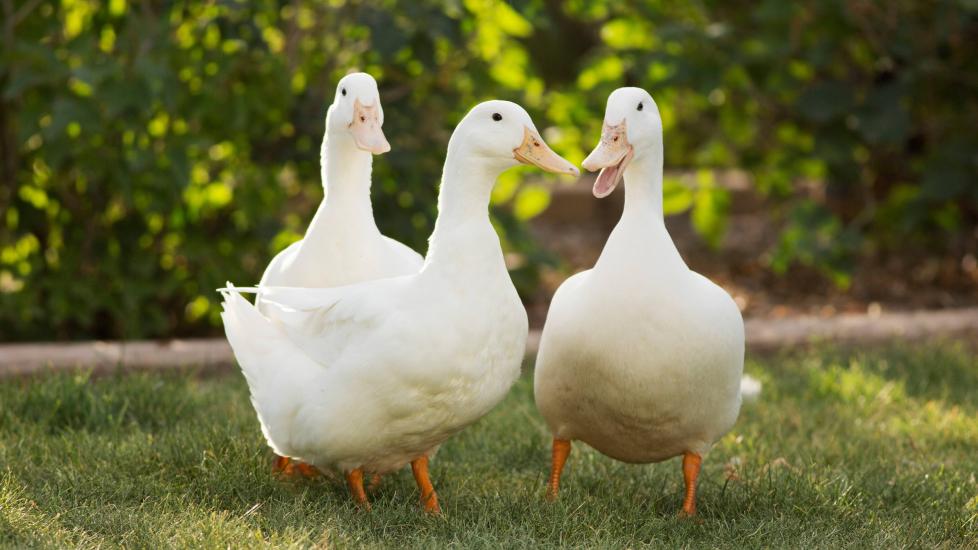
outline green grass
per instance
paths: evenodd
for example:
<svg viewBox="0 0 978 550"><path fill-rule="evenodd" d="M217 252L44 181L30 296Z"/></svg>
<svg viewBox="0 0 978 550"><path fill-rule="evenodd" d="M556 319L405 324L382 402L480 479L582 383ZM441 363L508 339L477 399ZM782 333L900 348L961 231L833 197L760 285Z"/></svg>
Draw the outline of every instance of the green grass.
<svg viewBox="0 0 978 550"><path fill-rule="evenodd" d="M549 436L533 404L531 376L525 376L493 414L445 444L433 463L432 475L443 506L442 518L422 514L413 481L408 471L388 477L373 499L373 512L357 511L340 480L282 481L270 475L270 454L263 442L240 375L148 374L93 379L79 374L0 382L0 546L163 547L329 546L342 547L500 546L675 547L978 547L978 360L961 345L855 353L828 350L810 351L749 362L748 371L765 382L760 401L746 404L735 428L705 460L699 495L699 522L676 518L681 502L681 475L678 460L647 466L624 465L576 444L566 470L559 502L550 505L542 499L549 457Z"/></svg>

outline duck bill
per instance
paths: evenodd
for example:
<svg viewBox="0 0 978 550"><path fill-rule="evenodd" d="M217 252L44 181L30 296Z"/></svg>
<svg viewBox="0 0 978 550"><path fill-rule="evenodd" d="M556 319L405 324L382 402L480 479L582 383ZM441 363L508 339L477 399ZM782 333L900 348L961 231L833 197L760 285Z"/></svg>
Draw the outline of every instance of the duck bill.
<svg viewBox="0 0 978 550"><path fill-rule="evenodd" d="M523 141L513 152L514 158L522 163L536 166L548 172L578 176L580 172L577 167L551 150L537 132L525 126Z"/></svg>
<svg viewBox="0 0 978 550"><path fill-rule="evenodd" d="M593 187L593 193L595 197L602 198L611 194L622 179L625 169L631 160L634 152L632 146L628 143L625 119L619 125L604 124L600 143L583 162L583 167L590 171L600 171Z"/></svg>
<svg viewBox="0 0 978 550"><path fill-rule="evenodd" d="M368 106L363 105L357 98L354 103L354 115L349 128L357 147L362 150L374 154L381 154L390 151L391 147L382 131L380 117L379 103Z"/></svg>

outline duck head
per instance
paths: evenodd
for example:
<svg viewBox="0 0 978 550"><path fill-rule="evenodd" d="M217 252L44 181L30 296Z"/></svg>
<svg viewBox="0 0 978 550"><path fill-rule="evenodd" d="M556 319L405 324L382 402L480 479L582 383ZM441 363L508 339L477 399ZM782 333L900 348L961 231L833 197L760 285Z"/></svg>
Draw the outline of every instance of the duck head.
<svg viewBox="0 0 978 550"><path fill-rule="evenodd" d="M494 100L481 103L472 108L457 126L450 139L449 150L464 147L466 156L473 162L481 162L496 166L502 170L522 163L536 166L546 171L560 174L579 175L579 171L574 165L551 150L541 137L529 115L524 109L515 103L499 100Z"/></svg>
<svg viewBox="0 0 978 550"><path fill-rule="evenodd" d="M657 106L649 93L642 89L633 87L624 87L614 91L608 98L600 143L583 162L583 167L590 171L600 171L593 188L594 197L602 198L610 194L622 179L625 170L636 157L641 158L655 150L657 145L661 147L662 135L662 123Z"/></svg>
<svg viewBox="0 0 978 550"><path fill-rule="evenodd" d="M367 73L352 73L342 78L338 83L333 103L328 110L326 122L327 132L332 138L344 135L351 137L356 147L364 151L375 154L380 154L390 151L390 146L382 131L383 113L376 80Z"/></svg>

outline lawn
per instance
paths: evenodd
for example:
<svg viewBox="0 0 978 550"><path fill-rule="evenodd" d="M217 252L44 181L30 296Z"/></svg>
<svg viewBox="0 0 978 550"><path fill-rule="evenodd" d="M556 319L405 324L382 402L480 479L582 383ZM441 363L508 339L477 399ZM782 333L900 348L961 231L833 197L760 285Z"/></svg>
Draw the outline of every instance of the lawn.
<svg viewBox="0 0 978 550"><path fill-rule="evenodd" d="M560 501L552 505L542 499L549 458L549 436L532 402L532 375L527 373L495 412L444 445L431 471L445 514L430 518L422 512L409 470L385 479L369 513L356 509L339 479L281 480L270 475L271 454L264 445L241 375L143 374L92 379L83 374L0 381L0 546L163 547L329 546L333 547L510 546L665 547L978 547L978 359L962 345L949 345L856 352L820 349L750 360L746 369L765 383L760 400L745 405L736 426L705 460L699 495L699 521L680 520L682 481L677 459L651 466L624 465L576 445L564 474Z"/></svg>

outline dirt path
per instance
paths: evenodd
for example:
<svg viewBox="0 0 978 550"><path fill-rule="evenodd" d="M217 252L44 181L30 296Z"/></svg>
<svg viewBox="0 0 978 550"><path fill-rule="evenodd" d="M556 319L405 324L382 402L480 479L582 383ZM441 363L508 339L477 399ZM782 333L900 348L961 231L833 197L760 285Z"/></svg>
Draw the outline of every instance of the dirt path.
<svg viewBox="0 0 978 550"><path fill-rule="evenodd" d="M843 344L869 345L895 339L910 341L943 338L966 338L978 343L978 307L947 310L870 314L844 314L826 318L804 316L775 319L748 319L746 323L747 344L749 352L766 352L821 341ZM234 365L233 355L225 339L200 339L194 340L112 342L44 343L0 345L0 377L36 374L45 372L83 368L102 373L120 370L149 370L190 367L226 370ZM527 353L530 357L536 352L540 335L539 330L532 330L527 343Z"/></svg>

